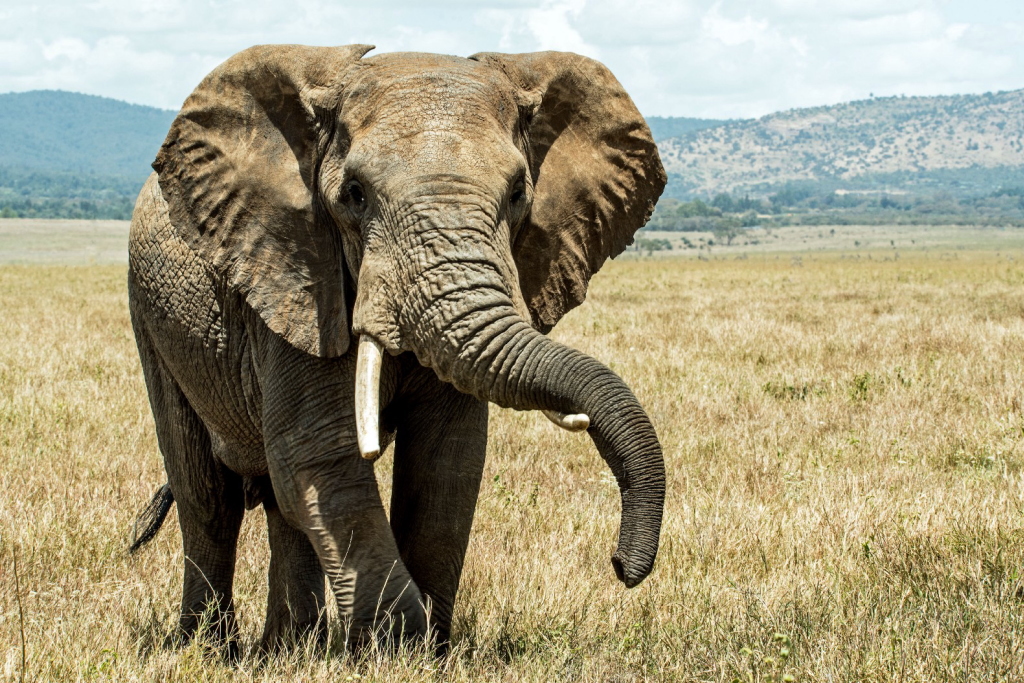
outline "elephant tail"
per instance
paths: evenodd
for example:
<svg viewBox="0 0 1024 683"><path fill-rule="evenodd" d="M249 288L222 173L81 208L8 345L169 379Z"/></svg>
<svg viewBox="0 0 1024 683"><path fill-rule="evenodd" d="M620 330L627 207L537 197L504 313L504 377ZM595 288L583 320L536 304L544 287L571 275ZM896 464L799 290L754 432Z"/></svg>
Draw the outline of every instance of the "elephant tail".
<svg viewBox="0 0 1024 683"><path fill-rule="evenodd" d="M155 537L162 525L174 501L174 497L169 484L164 484L157 491L151 500L139 514L133 526L131 544L129 548L129 553L133 554Z"/></svg>

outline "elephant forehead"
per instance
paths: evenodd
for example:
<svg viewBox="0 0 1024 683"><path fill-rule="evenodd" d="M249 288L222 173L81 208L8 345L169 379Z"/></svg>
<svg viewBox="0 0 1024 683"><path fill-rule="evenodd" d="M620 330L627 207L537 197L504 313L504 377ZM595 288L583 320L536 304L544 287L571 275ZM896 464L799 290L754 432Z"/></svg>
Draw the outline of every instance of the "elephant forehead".
<svg viewBox="0 0 1024 683"><path fill-rule="evenodd" d="M400 138L423 132L464 131L476 127L497 126L510 131L518 113L509 83L492 69L477 62L461 58L415 53L398 53L365 60L347 85L343 116L353 134L368 128L381 128L391 133L385 137Z"/></svg>
<svg viewBox="0 0 1024 683"><path fill-rule="evenodd" d="M497 144L488 144L481 137L443 129L428 129L409 136L399 137L370 135L362 140L355 139L352 148L351 160L359 160L356 165L371 173L376 171L381 175L389 175L398 183L417 177L449 176L455 178L463 176L476 178L481 181L490 176L503 177L512 171L503 168L515 164L510 155L498 155Z"/></svg>

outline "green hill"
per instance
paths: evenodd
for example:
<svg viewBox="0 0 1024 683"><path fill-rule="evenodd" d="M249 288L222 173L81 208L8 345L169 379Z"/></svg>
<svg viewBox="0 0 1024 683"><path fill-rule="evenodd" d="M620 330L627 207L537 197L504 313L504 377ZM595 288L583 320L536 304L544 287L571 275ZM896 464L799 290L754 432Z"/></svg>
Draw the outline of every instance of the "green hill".
<svg viewBox="0 0 1024 683"><path fill-rule="evenodd" d="M151 170L149 166L165 136L175 112L131 104L107 98L61 91L32 91L23 93L0 94L0 215L84 218L128 218L137 192Z"/></svg>
<svg viewBox="0 0 1024 683"><path fill-rule="evenodd" d="M754 120L723 120L649 116L648 120L670 177L665 197L681 199L712 198L722 193L772 200L776 206L810 205L837 196L847 203L877 194L933 196L944 191L956 197L985 197L1006 188L1024 187L1024 90L1008 92L940 97L889 97L776 113ZM129 218L136 194L176 112L59 90L0 94L0 216L87 218ZM903 205L918 207L909 198Z"/></svg>
<svg viewBox="0 0 1024 683"><path fill-rule="evenodd" d="M149 166L167 132L175 112L127 103L112 99L62 91L32 91L23 93L0 94L0 166L46 172L69 172L145 179L151 170Z"/></svg>
<svg viewBox="0 0 1024 683"><path fill-rule="evenodd" d="M0 94L0 216L80 218L129 218L138 191L151 170L150 165L176 113L106 98L63 91L33 91L23 93ZM721 125L729 121L678 117L652 117L647 119L656 140L663 140Z"/></svg>

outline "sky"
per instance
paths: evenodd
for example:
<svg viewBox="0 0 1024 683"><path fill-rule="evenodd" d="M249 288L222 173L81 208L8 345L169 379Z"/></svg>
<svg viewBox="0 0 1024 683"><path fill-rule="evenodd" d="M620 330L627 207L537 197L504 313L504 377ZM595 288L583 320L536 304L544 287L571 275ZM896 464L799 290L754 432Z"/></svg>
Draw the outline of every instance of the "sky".
<svg viewBox="0 0 1024 683"><path fill-rule="evenodd" d="M973 93L1024 88L1024 0L406 0L357 3L325 0L1 0L0 15L0 92L59 88L175 110L204 75L230 55L255 43L300 43L316 45L375 44L378 52L419 51L465 55L480 51L521 52L552 49L576 52L601 60L613 71L645 115L717 118L755 117L791 108L829 104L875 96Z"/></svg>

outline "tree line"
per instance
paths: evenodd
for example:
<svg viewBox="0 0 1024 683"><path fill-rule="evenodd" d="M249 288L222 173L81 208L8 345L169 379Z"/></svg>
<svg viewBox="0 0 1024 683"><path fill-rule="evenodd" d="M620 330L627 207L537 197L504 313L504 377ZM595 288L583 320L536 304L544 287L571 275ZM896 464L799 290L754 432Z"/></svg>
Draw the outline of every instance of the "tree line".
<svg viewBox="0 0 1024 683"><path fill-rule="evenodd" d="M709 199L698 198L685 201L669 197L660 201L645 229L657 231L686 232L713 232L719 240L729 242L746 229L757 226L923 224L1003 225L1024 226L1024 185L1004 187L983 194L958 196L945 189L930 192L912 193L903 190L891 192L877 190L849 191L818 187L811 183L788 183L771 193L761 196L720 193Z"/></svg>
<svg viewBox="0 0 1024 683"><path fill-rule="evenodd" d="M120 176L111 176L83 173L41 171L0 167L0 218L112 219L125 220L130 219L136 197L145 179Z"/></svg>

